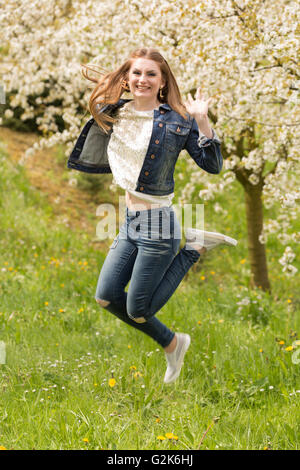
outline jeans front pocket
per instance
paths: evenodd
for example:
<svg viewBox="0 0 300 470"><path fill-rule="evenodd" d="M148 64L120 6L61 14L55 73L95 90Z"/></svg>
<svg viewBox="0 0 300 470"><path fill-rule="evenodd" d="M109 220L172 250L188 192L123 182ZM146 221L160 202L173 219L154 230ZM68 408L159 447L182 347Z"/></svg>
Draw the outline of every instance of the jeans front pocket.
<svg viewBox="0 0 300 470"><path fill-rule="evenodd" d="M117 245L119 241L119 235L117 235L113 241L112 244L109 249L111 250L115 248L116 248Z"/></svg>
<svg viewBox="0 0 300 470"><path fill-rule="evenodd" d="M181 240L182 239L177 238L173 238L172 240L172 244L173 254L176 255L179 249L180 244Z"/></svg>

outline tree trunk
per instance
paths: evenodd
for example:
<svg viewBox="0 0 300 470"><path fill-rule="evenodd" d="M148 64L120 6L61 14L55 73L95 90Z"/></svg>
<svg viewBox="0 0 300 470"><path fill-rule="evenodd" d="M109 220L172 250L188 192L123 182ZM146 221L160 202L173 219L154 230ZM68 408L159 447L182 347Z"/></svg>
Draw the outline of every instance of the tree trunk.
<svg viewBox="0 0 300 470"><path fill-rule="evenodd" d="M261 288L266 291L271 291L268 275L267 261L266 254L265 245L260 243L259 238L263 228L263 215L262 192L262 184L255 185L249 184L243 184L245 192L246 214L248 230L248 246L252 277L251 284Z"/></svg>

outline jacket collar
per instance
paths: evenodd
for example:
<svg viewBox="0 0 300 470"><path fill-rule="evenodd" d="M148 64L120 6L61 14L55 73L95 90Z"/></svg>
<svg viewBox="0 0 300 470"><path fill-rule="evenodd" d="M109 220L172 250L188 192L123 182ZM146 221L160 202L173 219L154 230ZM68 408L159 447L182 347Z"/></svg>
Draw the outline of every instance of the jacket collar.
<svg viewBox="0 0 300 470"><path fill-rule="evenodd" d="M161 104L160 104L159 108L160 108L171 111L172 109L168 103L163 103Z"/></svg>

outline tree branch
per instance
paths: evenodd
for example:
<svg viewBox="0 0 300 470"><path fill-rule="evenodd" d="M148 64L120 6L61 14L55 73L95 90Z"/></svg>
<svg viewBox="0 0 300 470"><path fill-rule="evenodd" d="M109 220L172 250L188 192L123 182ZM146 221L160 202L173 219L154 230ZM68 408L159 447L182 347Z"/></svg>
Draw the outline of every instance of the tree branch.
<svg viewBox="0 0 300 470"><path fill-rule="evenodd" d="M286 146L284 143L280 146L279 150L280 156L282 158L279 158L272 169L265 175L264 174L264 178L272 174L275 174L280 161L283 160L287 161L288 157L288 151Z"/></svg>
<svg viewBox="0 0 300 470"><path fill-rule="evenodd" d="M280 67L282 66L278 64L274 64L274 65L267 66L251 70L248 71L251 72L255 72L268 69Z"/></svg>

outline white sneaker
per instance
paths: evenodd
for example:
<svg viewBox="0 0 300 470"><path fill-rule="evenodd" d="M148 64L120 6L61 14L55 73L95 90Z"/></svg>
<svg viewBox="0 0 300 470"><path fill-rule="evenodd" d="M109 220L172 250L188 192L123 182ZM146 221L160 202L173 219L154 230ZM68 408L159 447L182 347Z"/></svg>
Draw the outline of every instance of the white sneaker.
<svg viewBox="0 0 300 470"><path fill-rule="evenodd" d="M187 245L191 247L196 250L200 249L204 246L208 251L220 244L224 244L234 246L236 246L238 242L234 239L221 233L210 232L191 228L187 228L185 232Z"/></svg>
<svg viewBox="0 0 300 470"><path fill-rule="evenodd" d="M177 342L175 350L171 353L166 353L167 364L168 362L167 368L164 379L164 383L169 383L175 381L178 377L180 373L183 363L184 356L189 347L191 339L188 334L180 333L176 333Z"/></svg>

